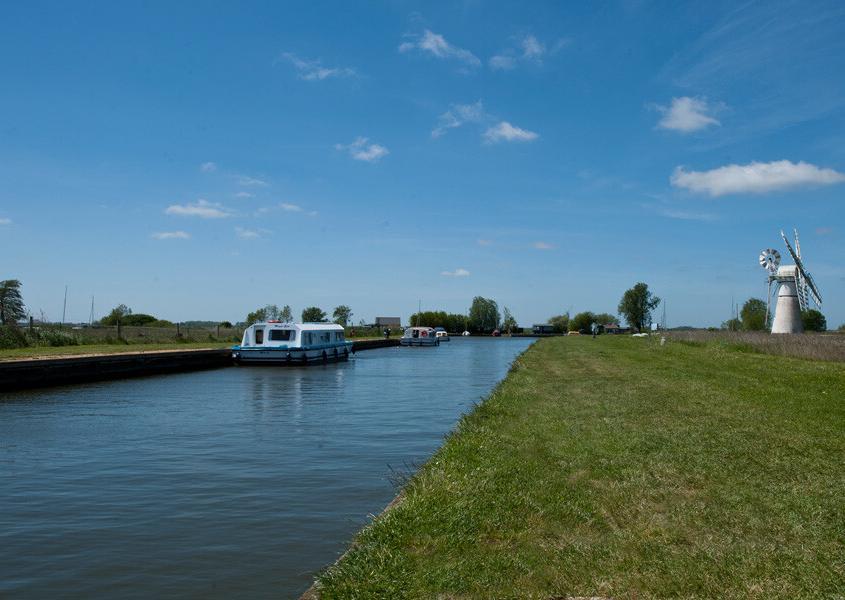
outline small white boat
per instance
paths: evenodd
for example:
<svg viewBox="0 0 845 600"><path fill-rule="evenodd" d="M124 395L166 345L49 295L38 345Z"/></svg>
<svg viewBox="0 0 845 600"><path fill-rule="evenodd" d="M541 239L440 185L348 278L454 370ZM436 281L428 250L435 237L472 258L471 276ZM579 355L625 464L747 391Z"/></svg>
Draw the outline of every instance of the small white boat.
<svg viewBox="0 0 845 600"><path fill-rule="evenodd" d="M442 327L435 327L435 335L438 340L442 342L446 342L450 341L450 337L447 331Z"/></svg>
<svg viewBox="0 0 845 600"><path fill-rule="evenodd" d="M462 336L466 337L471 335L469 331L465 330L462 334Z"/></svg>
<svg viewBox="0 0 845 600"><path fill-rule="evenodd" d="M250 325L244 332L241 344L232 348L232 356L236 363L243 364L307 364L316 362L321 363L347 360L352 350L352 342L346 341L343 327L333 323L283 323L276 321L267 321Z"/></svg>
<svg viewBox="0 0 845 600"><path fill-rule="evenodd" d="M400 340L400 345L405 346L438 346L440 341L437 337L434 329L430 327L409 327L405 329L403 337Z"/></svg>

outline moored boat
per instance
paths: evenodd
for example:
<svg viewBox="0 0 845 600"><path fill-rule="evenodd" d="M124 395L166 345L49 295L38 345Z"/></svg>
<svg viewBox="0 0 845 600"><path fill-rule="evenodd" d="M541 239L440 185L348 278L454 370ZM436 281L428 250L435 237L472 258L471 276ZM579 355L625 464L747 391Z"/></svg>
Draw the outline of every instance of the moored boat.
<svg viewBox="0 0 845 600"><path fill-rule="evenodd" d="M352 342L346 341L343 326L331 323L283 323L276 321L267 321L254 324L245 329L241 344L232 348L232 356L237 364L298 364L321 363L347 360L352 350Z"/></svg>
<svg viewBox="0 0 845 600"><path fill-rule="evenodd" d="M404 332L403 336L400 340L400 345L405 346L435 346L439 345L440 341L437 337L434 329L430 327L408 327Z"/></svg>
<svg viewBox="0 0 845 600"><path fill-rule="evenodd" d="M450 341L450 337L447 331L442 327L435 327L435 335L438 340L442 342L446 342Z"/></svg>

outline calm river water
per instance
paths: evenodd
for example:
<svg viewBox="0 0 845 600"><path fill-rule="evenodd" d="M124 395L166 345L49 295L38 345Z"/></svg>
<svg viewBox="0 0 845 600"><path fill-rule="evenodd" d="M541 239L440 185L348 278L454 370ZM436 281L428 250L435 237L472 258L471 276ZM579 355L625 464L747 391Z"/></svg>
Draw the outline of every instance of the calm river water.
<svg viewBox="0 0 845 600"><path fill-rule="evenodd" d="M391 348L358 353L349 363L301 368L243 367L0 395L0 597L29 598L86 597L295 597L310 585L314 573L334 561L347 546L352 536L395 496L393 471L405 472L427 459L459 419L505 375L512 360L531 343L525 339L469 339L456 339L437 348Z"/></svg>

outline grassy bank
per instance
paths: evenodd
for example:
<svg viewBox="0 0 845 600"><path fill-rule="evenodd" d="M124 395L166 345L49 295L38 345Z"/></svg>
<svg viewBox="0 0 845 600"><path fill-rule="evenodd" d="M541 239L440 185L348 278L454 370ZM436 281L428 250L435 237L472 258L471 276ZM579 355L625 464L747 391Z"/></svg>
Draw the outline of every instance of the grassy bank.
<svg viewBox="0 0 845 600"><path fill-rule="evenodd" d="M837 597L845 587L845 365L739 351L727 348L608 336L601 338L557 338L540 340L515 365L505 382L459 425L440 450L407 484L401 501L362 532L347 555L319 579L322 598L486 598L596 596L620 598L685 597L758 598Z"/></svg>
<svg viewBox="0 0 845 600"><path fill-rule="evenodd" d="M176 351L196 349L224 348L232 346L232 342L216 342L169 343L119 344L101 344L49 347L31 347L8 349L0 349L0 361L7 360L17 360L31 358L107 354L146 352L163 350Z"/></svg>

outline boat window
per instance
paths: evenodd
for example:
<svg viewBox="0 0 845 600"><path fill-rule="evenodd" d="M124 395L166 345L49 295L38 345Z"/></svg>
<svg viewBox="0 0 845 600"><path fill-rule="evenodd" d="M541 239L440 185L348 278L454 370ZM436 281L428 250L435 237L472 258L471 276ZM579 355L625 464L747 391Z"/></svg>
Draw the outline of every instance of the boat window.
<svg viewBox="0 0 845 600"><path fill-rule="evenodd" d="M336 333L336 340L339 341L343 341L344 339L344 332L341 331Z"/></svg>
<svg viewBox="0 0 845 600"><path fill-rule="evenodd" d="M307 333L303 333L302 336L302 343L306 345L310 345L312 343L311 340L311 333L309 332Z"/></svg>
<svg viewBox="0 0 845 600"><path fill-rule="evenodd" d="M269 339L272 341L291 341L292 337L293 330L273 329L269 331Z"/></svg>
<svg viewBox="0 0 845 600"><path fill-rule="evenodd" d="M325 343L331 342L330 341L330 332L326 332L326 333L321 334L321 341Z"/></svg>
<svg viewBox="0 0 845 600"><path fill-rule="evenodd" d="M258 345L263 344L264 333L264 329L256 329L254 330L255 334L255 344Z"/></svg>

